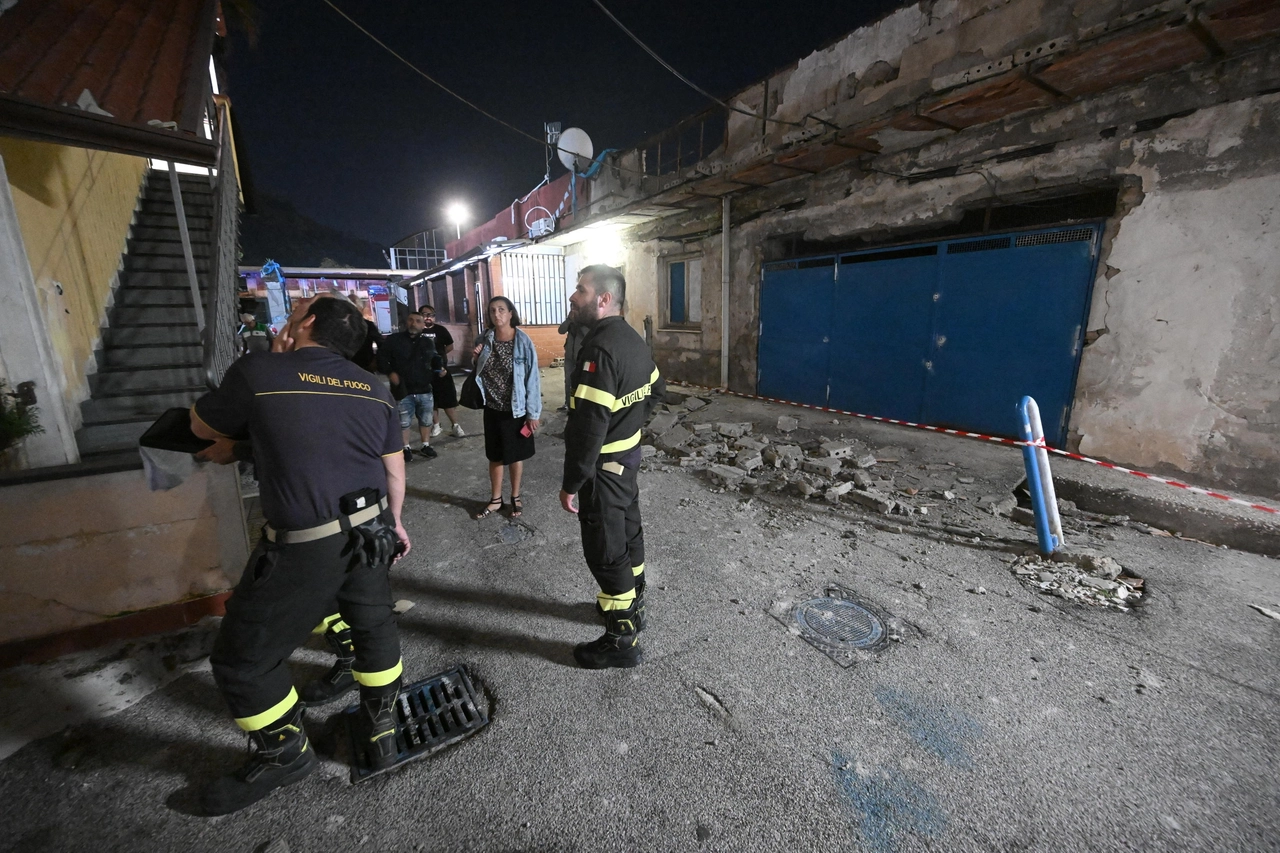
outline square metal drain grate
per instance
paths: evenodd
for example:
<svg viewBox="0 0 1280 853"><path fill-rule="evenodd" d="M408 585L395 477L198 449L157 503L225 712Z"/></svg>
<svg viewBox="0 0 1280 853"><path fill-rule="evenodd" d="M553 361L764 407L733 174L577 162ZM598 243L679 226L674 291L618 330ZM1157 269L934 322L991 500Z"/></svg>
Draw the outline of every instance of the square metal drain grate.
<svg viewBox="0 0 1280 853"><path fill-rule="evenodd" d="M896 628L893 621L878 608L858 598L849 591L837 585L829 585L824 595L797 602L778 602L771 610L771 614L794 633L844 667L851 666L867 654L877 652L886 647Z"/></svg>
<svg viewBox="0 0 1280 853"><path fill-rule="evenodd" d="M367 735L367 720L358 702L343 711L350 740L352 760L351 782L358 782L437 752L474 734L489 722L487 702L480 695L468 669L462 665L402 688L397 702L396 713L397 722L396 741L399 753L396 765L377 771L371 769L363 740Z"/></svg>

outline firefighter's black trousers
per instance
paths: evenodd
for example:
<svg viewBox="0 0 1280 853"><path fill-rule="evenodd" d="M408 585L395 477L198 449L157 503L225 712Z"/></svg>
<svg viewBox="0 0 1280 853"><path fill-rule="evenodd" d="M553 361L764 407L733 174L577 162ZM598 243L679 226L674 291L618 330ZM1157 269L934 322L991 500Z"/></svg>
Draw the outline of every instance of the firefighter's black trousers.
<svg viewBox="0 0 1280 853"><path fill-rule="evenodd" d="M598 468L594 478L586 482L579 492L579 518L585 559L602 592L600 603L606 610L624 606L634 596L635 578L644 568L644 538L639 502L638 473L636 467L623 467L619 473Z"/></svg>
<svg viewBox="0 0 1280 853"><path fill-rule="evenodd" d="M211 656L213 674L232 714L243 730L251 731L266 727L292 708L298 699L287 664L288 656L308 639L318 622L331 613L336 598L341 618L352 628L356 659L352 671L364 690L395 689L402 669L398 634L394 618L388 566L371 563L362 552L358 534L342 533L311 542L277 545L263 538L251 555L243 575L226 605L226 613Z"/></svg>

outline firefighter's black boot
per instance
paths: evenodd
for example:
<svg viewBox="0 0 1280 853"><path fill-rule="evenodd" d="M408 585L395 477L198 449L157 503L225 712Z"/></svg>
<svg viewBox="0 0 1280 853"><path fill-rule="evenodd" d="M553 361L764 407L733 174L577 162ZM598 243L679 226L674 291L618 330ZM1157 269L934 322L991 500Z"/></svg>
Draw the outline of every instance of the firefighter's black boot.
<svg viewBox="0 0 1280 853"><path fill-rule="evenodd" d="M633 602L629 608L604 611L606 626L604 635L592 642L577 645L574 649L574 657L583 668L598 669L614 667L623 668L636 667L641 661L641 653L638 644L638 627L635 620L637 604Z"/></svg>
<svg viewBox="0 0 1280 853"><path fill-rule="evenodd" d="M310 745L303 726L303 706L299 703L275 722L262 729L248 733L254 750L246 764L234 773L216 779L201 792L201 805L203 813L210 816L228 814L244 808L262 799L276 789L299 781L316 769L318 760Z"/></svg>
<svg viewBox="0 0 1280 853"><path fill-rule="evenodd" d="M634 608L635 612L635 625L637 631L643 630L646 616L644 594L646 583L644 571L634 576L635 590ZM605 612L601 604L598 600L596 606L597 615L603 620L605 619Z"/></svg>
<svg viewBox="0 0 1280 853"><path fill-rule="evenodd" d="M397 764L399 749L397 742L397 723L395 712L400 684L399 679L390 686L375 688L361 687L361 702L364 720L369 724L367 753L370 769L374 771L385 769Z"/></svg>
<svg viewBox="0 0 1280 853"><path fill-rule="evenodd" d="M324 705L340 698L352 690L356 685L352 671L355 655L351 629L347 628L340 631L326 631L325 639L337 656L336 661L326 674L304 686L300 693L302 701L308 705Z"/></svg>

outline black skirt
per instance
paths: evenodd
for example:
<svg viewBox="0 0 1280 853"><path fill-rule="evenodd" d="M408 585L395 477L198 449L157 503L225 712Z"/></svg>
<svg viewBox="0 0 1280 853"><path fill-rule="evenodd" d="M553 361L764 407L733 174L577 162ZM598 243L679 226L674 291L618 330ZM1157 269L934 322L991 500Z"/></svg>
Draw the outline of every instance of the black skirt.
<svg viewBox="0 0 1280 853"><path fill-rule="evenodd" d="M458 406L458 397L454 377L450 375L443 376L435 375L432 381L434 401L434 408L439 409L451 409Z"/></svg>
<svg viewBox="0 0 1280 853"><path fill-rule="evenodd" d="M514 418L511 412L500 412L485 406L483 418L485 437L485 450L487 459L492 462L508 465L528 459L535 454L535 444L533 435L526 437L520 431L526 422L526 417Z"/></svg>

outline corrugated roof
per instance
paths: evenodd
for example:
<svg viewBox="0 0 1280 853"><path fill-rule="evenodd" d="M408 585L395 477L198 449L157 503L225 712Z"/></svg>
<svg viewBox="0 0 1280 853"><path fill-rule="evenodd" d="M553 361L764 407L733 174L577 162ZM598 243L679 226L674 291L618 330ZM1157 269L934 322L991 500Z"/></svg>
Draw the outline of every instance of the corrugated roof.
<svg viewBox="0 0 1280 853"><path fill-rule="evenodd" d="M0 15L0 101L0 130L73 144L164 155L183 136L188 146L205 142L200 126L208 93L208 68L215 28L217 0L21 0ZM112 137L112 126L128 128L113 144L93 144L97 136Z"/></svg>

